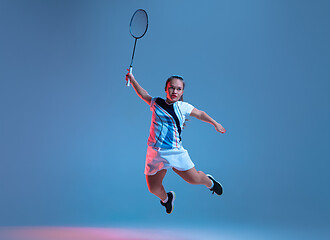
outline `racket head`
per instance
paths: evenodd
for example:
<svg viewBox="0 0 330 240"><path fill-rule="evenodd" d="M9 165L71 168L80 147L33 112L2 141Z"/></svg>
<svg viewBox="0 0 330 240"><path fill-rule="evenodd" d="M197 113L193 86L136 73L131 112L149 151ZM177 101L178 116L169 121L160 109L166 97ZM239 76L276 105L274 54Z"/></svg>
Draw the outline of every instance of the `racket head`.
<svg viewBox="0 0 330 240"><path fill-rule="evenodd" d="M143 9L139 9L137 10L136 10L131 19L130 24L130 33L134 38L138 39L143 37L147 31L148 27L148 17L147 12Z"/></svg>

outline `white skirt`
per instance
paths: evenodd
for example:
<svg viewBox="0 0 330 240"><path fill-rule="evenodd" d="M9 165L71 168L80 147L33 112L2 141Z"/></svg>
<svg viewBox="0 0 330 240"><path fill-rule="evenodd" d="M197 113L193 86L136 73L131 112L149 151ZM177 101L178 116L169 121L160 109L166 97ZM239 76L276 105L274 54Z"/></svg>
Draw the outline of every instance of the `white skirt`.
<svg viewBox="0 0 330 240"><path fill-rule="evenodd" d="M187 171L195 166L190 157L187 151L182 146L178 149L161 149L148 146L145 167L145 172L144 170L145 175L154 175L159 171L163 169L174 168L180 171Z"/></svg>

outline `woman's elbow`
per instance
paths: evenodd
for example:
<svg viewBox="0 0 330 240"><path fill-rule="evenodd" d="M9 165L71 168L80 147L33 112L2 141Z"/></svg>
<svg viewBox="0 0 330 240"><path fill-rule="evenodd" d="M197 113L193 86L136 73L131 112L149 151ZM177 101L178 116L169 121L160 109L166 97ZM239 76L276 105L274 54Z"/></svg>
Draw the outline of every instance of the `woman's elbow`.
<svg viewBox="0 0 330 240"><path fill-rule="evenodd" d="M202 120L204 117L206 113L205 112L200 110L197 116L198 119Z"/></svg>
<svg viewBox="0 0 330 240"><path fill-rule="evenodd" d="M202 111L201 111L199 116L199 120L200 118L201 120L205 118L206 114L206 112Z"/></svg>

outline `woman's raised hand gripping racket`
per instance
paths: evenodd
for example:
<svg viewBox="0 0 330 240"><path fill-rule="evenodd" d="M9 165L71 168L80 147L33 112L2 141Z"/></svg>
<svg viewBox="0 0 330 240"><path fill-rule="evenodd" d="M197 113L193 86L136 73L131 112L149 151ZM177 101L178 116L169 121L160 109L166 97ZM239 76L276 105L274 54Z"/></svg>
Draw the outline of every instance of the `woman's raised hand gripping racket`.
<svg viewBox="0 0 330 240"><path fill-rule="evenodd" d="M135 39L133 51L130 65L129 69L129 73L132 73L132 67L134 56L137 40L143 37L147 31L148 27L148 16L145 10L141 9L138 9L133 15L130 22L130 33ZM126 85L128 86L130 85L130 81L129 78L126 78L127 82Z"/></svg>

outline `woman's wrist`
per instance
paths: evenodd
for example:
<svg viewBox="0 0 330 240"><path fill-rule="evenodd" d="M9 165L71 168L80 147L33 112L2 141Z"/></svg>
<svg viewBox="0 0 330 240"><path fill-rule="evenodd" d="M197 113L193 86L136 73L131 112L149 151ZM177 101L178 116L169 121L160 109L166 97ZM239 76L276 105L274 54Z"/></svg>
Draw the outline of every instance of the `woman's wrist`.
<svg viewBox="0 0 330 240"><path fill-rule="evenodd" d="M134 77L130 79L131 84L134 85L136 84L136 79Z"/></svg>

